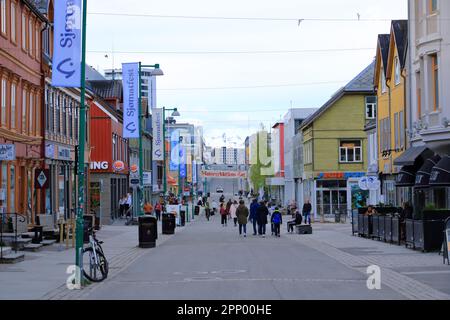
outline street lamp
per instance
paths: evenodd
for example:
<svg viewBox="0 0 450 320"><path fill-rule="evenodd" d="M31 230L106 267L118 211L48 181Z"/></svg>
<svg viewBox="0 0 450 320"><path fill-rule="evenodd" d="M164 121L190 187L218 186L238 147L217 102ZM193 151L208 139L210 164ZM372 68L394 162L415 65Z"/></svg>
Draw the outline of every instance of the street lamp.
<svg viewBox="0 0 450 320"><path fill-rule="evenodd" d="M166 121L165 112L168 111L173 111L171 116L173 117L177 117L181 116L177 108L173 108L171 109L163 107L163 153L164 157L163 164L163 188L164 196L166 195L167 189L167 183L166 162Z"/></svg>
<svg viewBox="0 0 450 320"><path fill-rule="evenodd" d="M144 192L143 179L143 162L144 164L143 155L143 147L142 143L143 131L143 120L146 116L146 112L142 114L142 68L155 68L151 72L151 76L160 76L164 75L163 71L160 68L160 64L150 65L143 65L139 61L139 111L140 109L139 118L139 189L140 187L139 194L139 215L141 216L144 214L143 209L143 196Z"/></svg>

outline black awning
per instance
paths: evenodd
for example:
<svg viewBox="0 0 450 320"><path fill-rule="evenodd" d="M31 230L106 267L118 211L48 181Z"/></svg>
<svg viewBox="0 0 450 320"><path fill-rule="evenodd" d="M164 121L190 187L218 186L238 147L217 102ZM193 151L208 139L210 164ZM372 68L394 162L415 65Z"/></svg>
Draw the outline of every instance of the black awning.
<svg viewBox="0 0 450 320"><path fill-rule="evenodd" d="M450 156L448 155L444 157L436 164L436 165L433 169L431 174L430 181L430 186L450 186Z"/></svg>
<svg viewBox="0 0 450 320"><path fill-rule="evenodd" d="M416 160L419 158L423 158L422 161L433 156L433 152L431 150L424 146L419 146L421 147L412 147L406 150L404 153L394 160L394 165L399 166L409 166L416 165Z"/></svg>
<svg viewBox="0 0 450 320"><path fill-rule="evenodd" d="M411 187L415 185L416 176L417 170L418 172L418 167L414 166L406 166L402 167L396 178L396 186L399 187Z"/></svg>
<svg viewBox="0 0 450 320"><path fill-rule="evenodd" d="M424 188L429 187L429 184L431 173L433 169L441 159L440 155L435 155L430 158L427 159L422 167L417 171L415 183L415 187L418 188Z"/></svg>

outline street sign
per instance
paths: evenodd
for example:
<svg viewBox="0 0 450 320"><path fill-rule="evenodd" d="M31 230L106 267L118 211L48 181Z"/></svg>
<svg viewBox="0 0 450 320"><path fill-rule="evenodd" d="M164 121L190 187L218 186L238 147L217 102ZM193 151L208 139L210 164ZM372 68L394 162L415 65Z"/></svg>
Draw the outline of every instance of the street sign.
<svg viewBox="0 0 450 320"><path fill-rule="evenodd" d="M35 188L38 189L48 189L50 186L50 170L48 169L36 169L35 172Z"/></svg>
<svg viewBox="0 0 450 320"><path fill-rule="evenodd" d="M143 185L146 186L150 186L152 185L151 172L143 172Z"/></svg>
<svg viewBox="0 0 450 320"><path fill-rule="evenodd" d="M0 161L11 161L16 160L16 154L15 145L9 144L0 144Z"/></svg>
<svg viewBox="0 0 450 320"><path fill-rule="evenodd" d="M140 179L136 178L132 179L130 179L130 184L134 186L137 185L141 184L140 183Z"/></svg>

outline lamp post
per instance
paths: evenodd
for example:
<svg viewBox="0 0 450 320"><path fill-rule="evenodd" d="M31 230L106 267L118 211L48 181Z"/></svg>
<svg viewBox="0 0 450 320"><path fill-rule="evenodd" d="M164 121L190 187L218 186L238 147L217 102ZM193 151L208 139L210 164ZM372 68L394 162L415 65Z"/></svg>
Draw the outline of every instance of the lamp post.
<svg viewBox="0 0 450 320"><path fill-rule="evenodd" d="M142 143L143 135L143 120L146 116L146 113L142 113L142 68L154 68L151 73L151 76L160 76L164 75L163 71L160 68L160 64L150 65L143 65L139 62L139 120L139 215L141 216L144 214L143 209L143 196L144 192L143 179L143 162L144 164L143 155L143 141Z"/></svg>
<svg viewBox="0 0 450 320"><path fill-rule="evenodd" d="M164 196L166 195L167 189L167 183L166 162L166 121L165 112L168 111L173 111L172 116L173 117L179 117L180 115L177 108L170 109L168 108L163 107L163 153L164 157L163 164L163 188Z"/></svg>

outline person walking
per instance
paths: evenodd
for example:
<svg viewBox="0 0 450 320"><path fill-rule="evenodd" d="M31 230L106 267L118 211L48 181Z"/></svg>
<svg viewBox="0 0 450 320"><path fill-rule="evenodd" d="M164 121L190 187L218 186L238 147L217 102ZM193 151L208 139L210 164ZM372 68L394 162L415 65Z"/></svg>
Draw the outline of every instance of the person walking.
<svg viewBox="0 0 450 320"><path fill-rule="evenodd" d="M212 214L213 216L216 212L217 214L218 209L218 205L216 201L213 201L212 204Z"/></svg>
<svg viewBox="0 0 450 320"><path fill-rule="evenodd" d="M221 203L220 205L220 209L219 209L221 217L221 223L223 227L226 227L227 225L227 214L226 209L224 203Z"/></svg>
<svg viewBox="0 0 450 320"><path fill-rule="evenodd" d="M252 202L250 206L250 221L253 225L253 235L256 236L258 231L257 224L258 226L258 217L257 212L259 205L257 200L255 197Z"/></svg>
<svg viewBox="0 0 450 320"><path fill-rule="evenodd" d="M124 206L124 211L126 216L129 216L130 213L129 212L130 207L131 209L132 203L132 197L131 193L128 193L126 197L125 203Z"/></svg>
<svg viewBox="0 0 450 320"><path fill-rule="evenodd" d="M236 212L237 220L239 224L239 235L242 235L242 230L245 238L246 236L246 228L248 221L249 211L247 207L245 205L245 201L241 200L238 207L237 206ZM235 205L237 205L237 203L235 200Z"/></svg>
<svg viewBox="0 0 450 320"><path fill-rule="evenodd" d="M226 210L228 219L231 220L232 216L231 218L231 214L230 210L233 203L231 199L230 198L226 205Z"/></svg>
<svg viewBox="0 0 450 320"><path fill-rule="evenodd" d="M271 217L271 221L273 225L273 229L275 237L280 237L280 227L282 223L282 217L281 212L280 212L278 207L276 207Z"/></svg>
<svg viewBox="0 0 450 320"><path fill-rule="evenodd" d="M264 201L262 201L257 209L258 228L258 232L260 236L265 237L266 230L266 226L268 222L268 220L267 216L269 215L269 211Z"/></svg>
<svg viewBox="0 0 450 320"><path fill-rule="evenodd" d="M307 199L303 206L303 207L302 211L305 223L306 224L311 224L311 216L312 206L309 199Z"/></svg>
<svg viewBox="0 0 450 320"><path fill-rule="evenodd" d="M233 219L234 225L236 227L237 227L238 217L236 212L238 208L238 204L236 200L235 200L232 205L231 205L229 210L231 218Z"/></svg>
<svg viewBox="0 0 450 320"><path fill-rule="evenodd" d="M161 218L162 205L160 201L158 201L155 205L155 212L157 220L158 222Z"/></svg>
<svg viewBox="0 0 450 320"><path fill-rule="evenodd" d="M207 201L204 203L205 209L205 214L208 221L210 220L210 213L211 209L210 208L209 201Z"/></svg>
<svg viewBox="0 0 450 320"><path fill-rule="evenodd" d="M122 197L119 201L119 218L122 219L124 214L124 206L126 202L126 197Z"/></svg>

